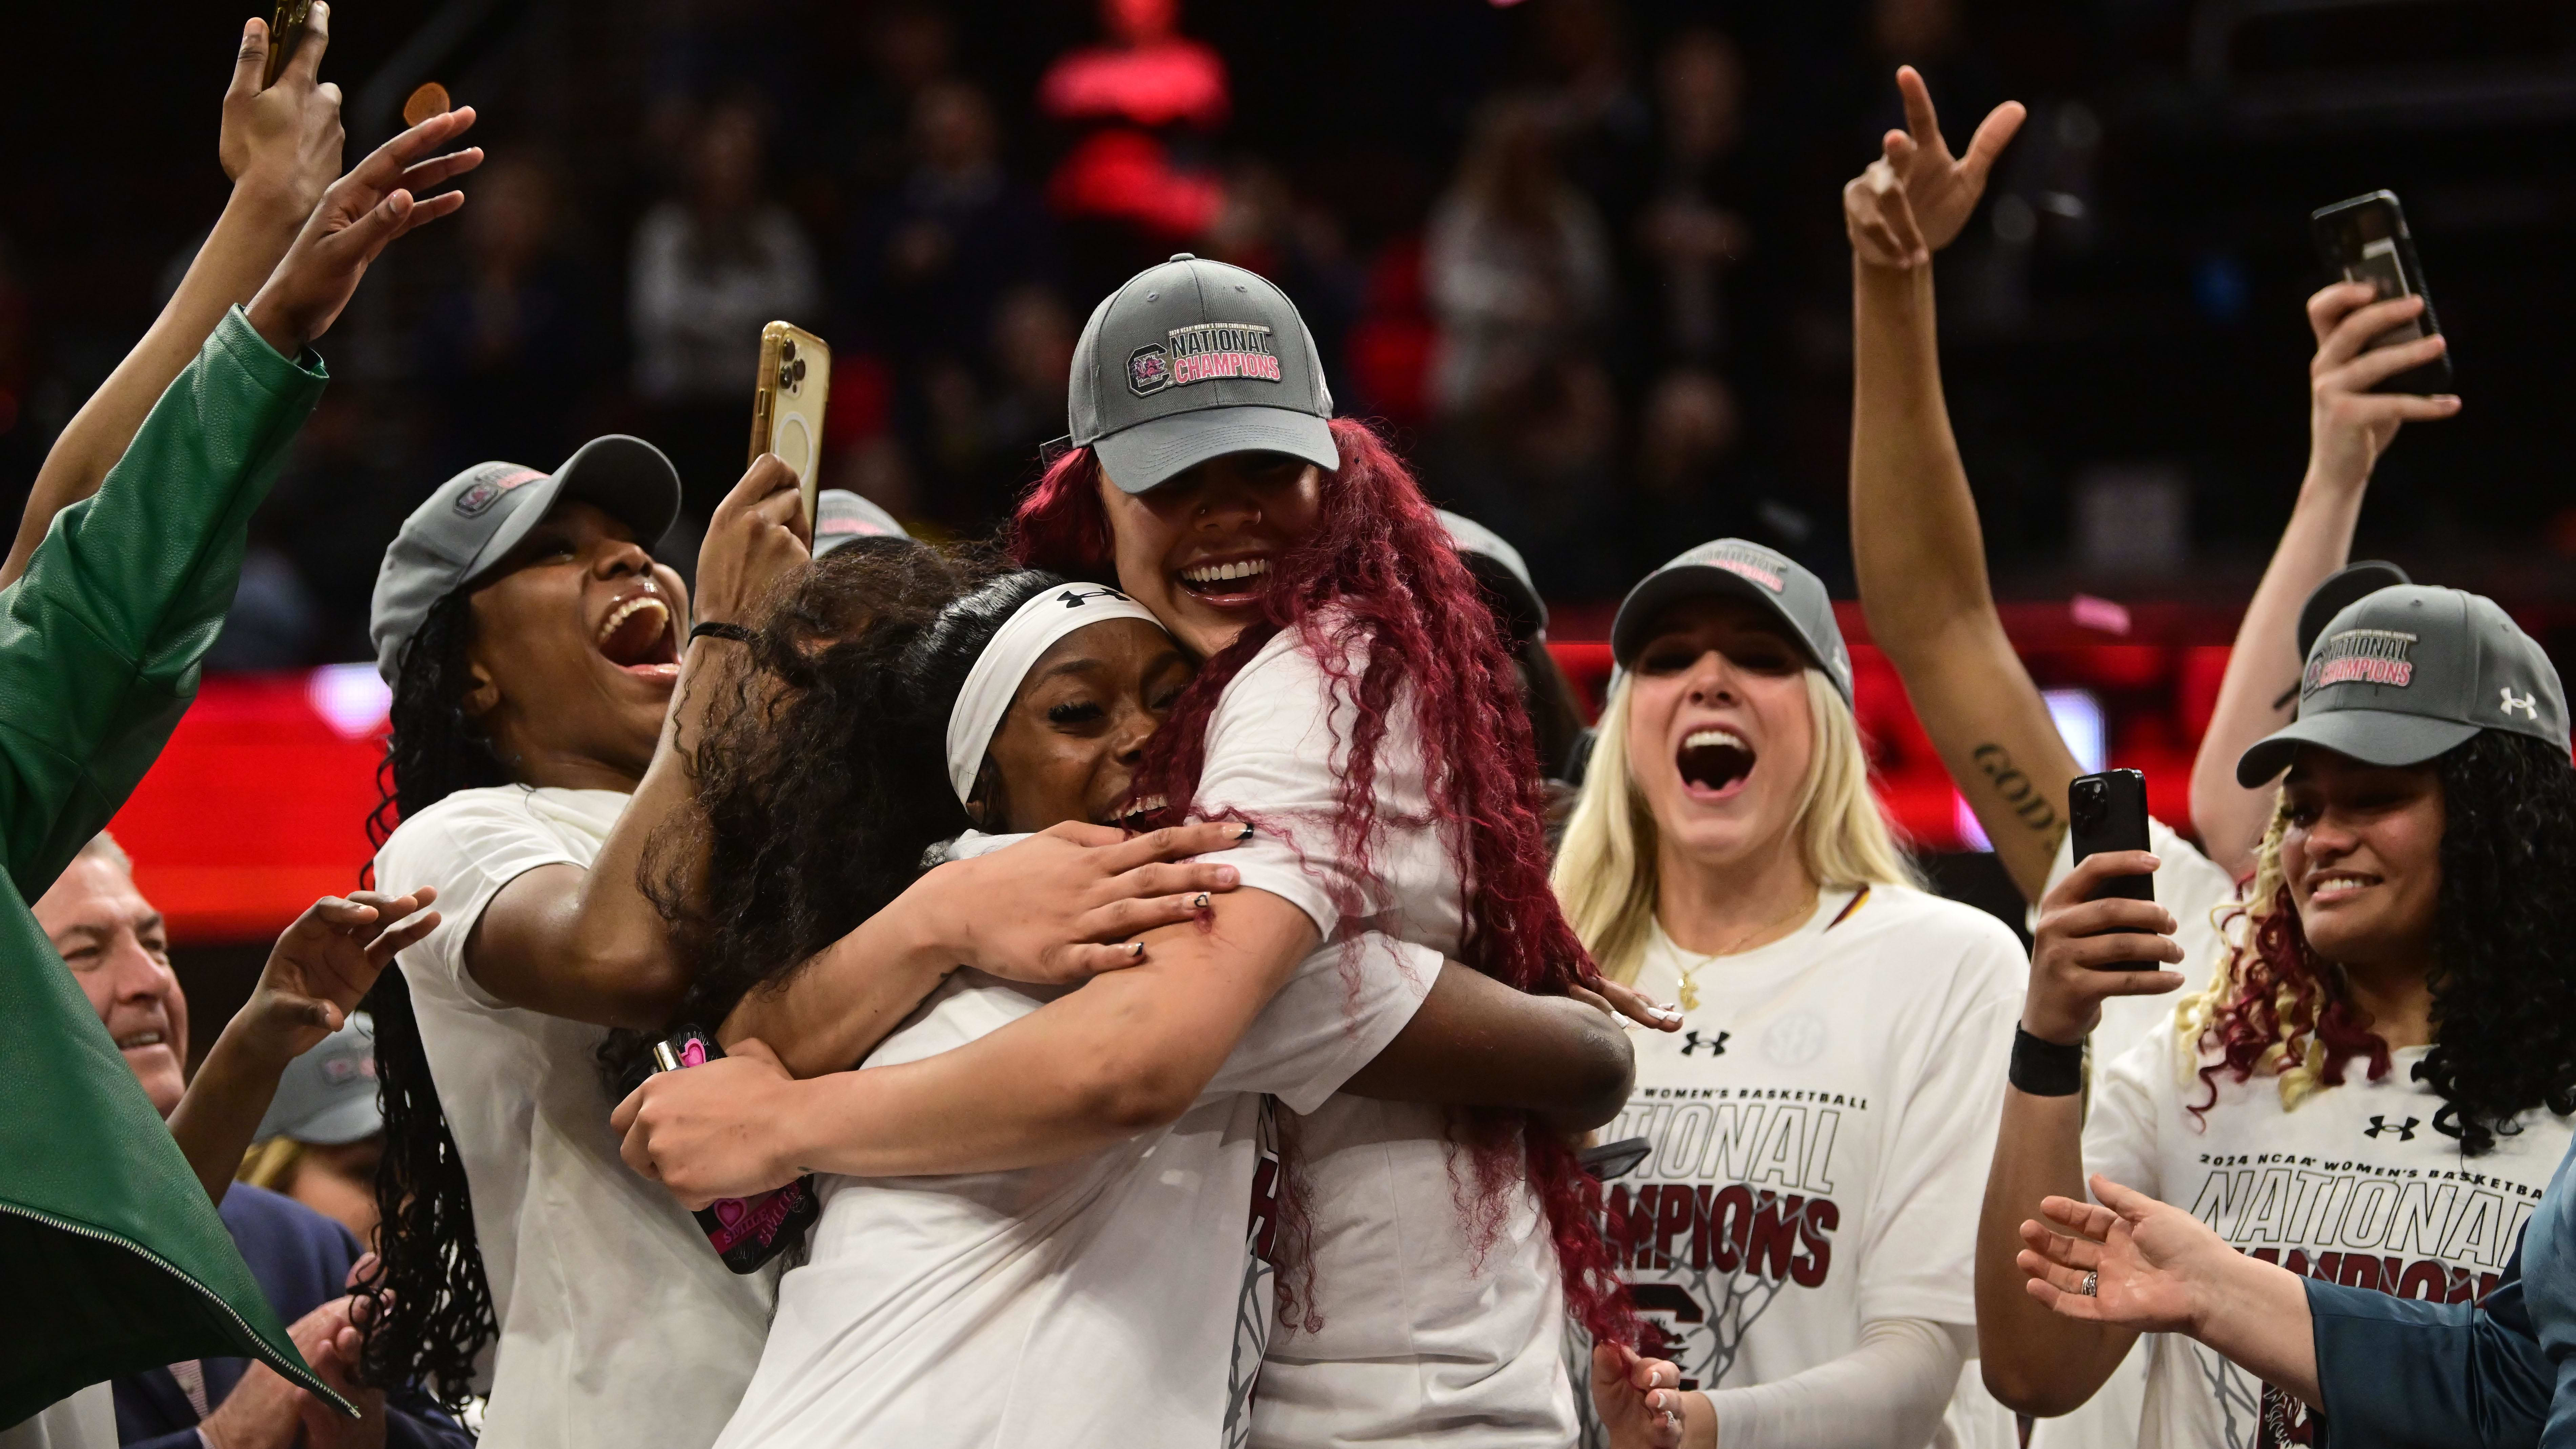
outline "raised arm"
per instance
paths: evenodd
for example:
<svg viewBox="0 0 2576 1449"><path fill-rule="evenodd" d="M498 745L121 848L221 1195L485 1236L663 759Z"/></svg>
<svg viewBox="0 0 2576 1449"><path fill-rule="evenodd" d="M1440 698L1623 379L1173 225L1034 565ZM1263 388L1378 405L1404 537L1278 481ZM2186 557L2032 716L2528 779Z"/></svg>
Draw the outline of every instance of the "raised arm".
<svg viewBox="0 0 2576 1449"><path fill-rule="evenodd" d="M647 1030L665 1026L688 984L687 969L644 885L647 852L660 832L694 814L693 755L713 702L741 664L742 645L713 637L687 641L670 709L646 773L590 867L550 864L525 872L502 887L477 919L465 946L465 964L479 986L511 1004L576 1021ZM700 554L696 617L703 622L750 625L771 585L811 557L795 472L773 455L762 455L717 507Z"/></svg>
<svg viewBox="0 0 2576 1449"><path fill-rule="evenodd" d="M2005 103L1984 120L1963 157L1951 157L1921 77L1908 66L1897 73L1910 129L1886 134L1883 156L1844 189L1845 218L1853 248L1855 379L1851 471L1853 553L1870 636L1899 671L1916 713L2017 886L2033 901L2043 888L2064 826L2063 803L2077 765L2007 637L1990 593L1978 516L1947 415L1940 378L1931 255L1954 238L1974 209L1994 160L2023 120L2019 103Z"/></svg>
<svg viewBox="0 0 2576 1449"><path fill-rule="evenodd" d="M0 736L0 850L23 898L33 899L108 820L155 758L195 692L198 668L234 595L249 520L326 380L307 345L328 329L374 257L399 234L462 203L457 194L414 205L401 184L428 168L442 179L473 164L457 156L410 164L472 120L443 117L400 135L332 186L248 308L232 311L155 406L95 495L63 509L35 551L23 578L0 593Z"/></svg>
<svg viewBox="0 0 2576 1449"><path fill-rule="evenodd" d="M2028 1296L2019 1262L2025 1225L2048 1199L2081 1199L2084 1189L2083 1138L2085 1099L2081 1094L2041 1095L2008 1084L1978 1227L1975 1287L1978 1338L1984 1381L1997 1399L2017 1412L2046 1417L2066 1413L2088 1401L2128 1353L2136 1333L2115 1323L2068 1322ZM2175 920L2163 906L2124 898L2091 899L2108 877L2152 870L2155 858L2142 852L2108 852L2086 858L2046 896L2036 930L2020 1027L2044 1042L2080 1046L2099 1021L2101 1002L2109 996L2177 990L2182 978L2174 972L2110 969L2123 961L2178 961L2184 952L2170 936ZM2117 1087L2096 1074L2094 1111L2125 1110L2107 1097Z"/></svg>
<svg viewBox="0 0 2576 1449"><path fill-rule="evenodd" d="M1320 938L1312 918L1280 896L1248 888L1213 899L1205 922L1163 927L1145 936L1142 964L1108 974L974 1042L918 1061L797 1081L756 1040L739 1042L734 1055L687 1071L659 1073L621 1103L613 1117L629 1164L692 1204L765 1190L809 1171L868 1176L1008 1170L1074 1158L1178 1119L1210 1081L1251 1022Z"/></svg>
<svg viewBox="0 0 2576 1449"><path fill-rule="evenodd" d="M2245 749L2294 717L2302 663L2296 643L2296 623L2304 601L2319 584L2345 565L2372 470L2405 421L2452 417L2459 411L2459 398L2372 393L2372 385L2441 354L2447 343L2441 334L2367 352L2369 341L2423 310L2421 297L2375 302L2372 287L2338 282L2308 298L2306 314L2319 345L2311 364L2311 451L2293 513L2238 630L2216 704L2194 763L2190 785L2191 815L2211 859L2236 877L2249 873L2274 802L2271 786L2248 790L2235 780L2236 761Z"/></svg>
<svg viewBox="0 0 2576 1449"><path fill-rule="evenodd" d="M56 513L93 493L133 440L144 419L231 308L247 303L283 257L324 191L339 174L342 143L339 88L317 81L318 65L328 43L328 5L316 3L307 37L274 86L263 87L269 40L266 22L252 18L245 28L230 87L223 99L218 155L234 190L176 291L142 338L62 430L40 468L11 548L0 566L0 587L19 579Z"/></svg>
<svg viewBox="0 0 2576 1449"><path fill-rule="evenodd" d="M220 1205L288 1064L342 1026L393 955L434 930L440 917L427 907L437 894L427 887L399 898L362 890L347 899L328 897L316 902L280 936L248 1002L227 1023L168 1120L169 1129L213 1202Z"/></svg>

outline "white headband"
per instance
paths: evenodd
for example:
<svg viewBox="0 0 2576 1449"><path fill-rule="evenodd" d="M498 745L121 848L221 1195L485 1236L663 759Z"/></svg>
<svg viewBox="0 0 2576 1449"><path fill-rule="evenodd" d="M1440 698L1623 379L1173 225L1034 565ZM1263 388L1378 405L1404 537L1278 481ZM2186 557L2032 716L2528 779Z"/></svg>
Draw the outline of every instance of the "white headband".
<svg viewBox="0 0 2576 1449"><path fill-rule="evenodd" d="M1154 614L1113 588L1092 584L1070 584L1049 588L1020 606L982 650L953 706L945 736L951 784L961 804L968 800L991 740L1028 671L1053 644L1078 629L1114 619L1132 618L1161 626Z"/></svg>

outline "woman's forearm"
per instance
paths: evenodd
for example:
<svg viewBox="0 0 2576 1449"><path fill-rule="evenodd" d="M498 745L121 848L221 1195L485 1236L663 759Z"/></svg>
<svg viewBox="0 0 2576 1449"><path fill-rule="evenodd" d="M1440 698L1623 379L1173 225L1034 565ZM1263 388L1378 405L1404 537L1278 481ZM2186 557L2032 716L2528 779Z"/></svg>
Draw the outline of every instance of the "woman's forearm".
<svg viewBox="0 0 2576 1449"><path fill-rule="evenodd" d="M1855 371L1851 474L1854 559L1873 640L1891 653L1929 644L1960 619L1993 614L1979 522L1947 414L1940 374L1932 270L1928 265L1900 271L1854 262Z"/></svg>
<svg viewBox="0 0 2576 1449"><path fill-rule="evenodd" d="M1996 1150L1979 1221L1975 1289L1982 1374L1991 1393L2014 1411L2044 1418L2069 1412L2092 1397L2130 1349L2135 1332L2061 1317L2031 1297L2016 1259L2022 1247L2020 1224L2040 1217L2040 1202L2051 1195L2082 1201L2086 1194L2081 1150L2082 1095L2035 1096L2008 1085Z"/></svg>
<svg viewBox="0 0 2576 1449"><path fill-rule="evenodd" d="M1100 976L1075 992L964 1046L919 1061L828 1075L792 1085L794 1108L777 1114L778 1151L798 1169L877 1177L1007 1170L1073 1159L1178 1119L1199 1095L1259 1012L1317 941L1315 926L1301 911L1265 891L1220 898L1211 926L1177 925L1151 933L1145 965Z"/></svg>
<svg viewBox="0 0 2576 1449"><path fill-rule="evenodd" d="M216 1040L167 1122L170 1131L212 1202L220 1206L271 1103L287 1062L263 1054L251 1039L257 1035L241 1013Z"/></svg>
<svg viewBox="0 0 2576 1449"><path fill-rule="evenodd" d="M2297 616L2310 592L2347 562L2363 498L2362 490L2321 479L2312 471L2301 487L2292 516L2237 631L2211 719L2194 762L2190 784L2191 814L2211 859L2235 876L2247 873L2271 813L2272 791L2239 786L2235 772L2238 757L2254 742L2292 720L2302 667L2296 639Z"/></svg>
<svg viewBox="0 0 2576 1449"><path fill-rule="evenodd" d="M2302 1278L2284 1267L2232 1252L2218 1266L2218 1279L2196 1291L2201 1303L2190 1335L2267 1383L2289 1392L2313 1408L2323 1408L2310 1304Z"/></svg>
<svg viewBox="0 0 2576 1449"><path fill-rule="evenodd" d="M1342 1086L1347 1094L1378 1099L1529 1111L1567 1135L1589 1131L1615 1118L1628 1099L1634 1078L1634 1054L1626 1035L1605 1013L1571 998L1531 996L1455 961L1445 961L1428 994L1396 1037Z"/></svg>
<svg viewBox="0 0 2576 1449"><path fill-rule="evenodd" d="M939 912L938 891L945 865L925 876L893 903L782 980L762 984L744 996L723 1024L718 1037L727 1045L750 1036L768 1044L793 1076L808 1078L852 1068L927 997L957 965L957 952L931 928Z"/></svg>
<svg viewBox="0 0 2576 1449"><path fill-rule="evenodd" d="M284 256L312 208L283 187L246 181L237 187L177 289L141 339L63 429L42 463L9 553L0 564L0 588L19 579L56 513L95 493L165 391L195 357L231 307L248 302Z"/></svg>
<svg viewBox="0 0 2576 1449"><path fill-rule="evenodd" d="M1727 1449L1865 1449L1930 1443L1957 1388L1961 1367L1975 1350L1976 1336L1968 1327L1912 1318L1866 1322L1852 1351L1774 1382L1695 1395L1708 1405L1713 1441ZM1685 1439L1693 1426L1685 1412Z"/></svg>

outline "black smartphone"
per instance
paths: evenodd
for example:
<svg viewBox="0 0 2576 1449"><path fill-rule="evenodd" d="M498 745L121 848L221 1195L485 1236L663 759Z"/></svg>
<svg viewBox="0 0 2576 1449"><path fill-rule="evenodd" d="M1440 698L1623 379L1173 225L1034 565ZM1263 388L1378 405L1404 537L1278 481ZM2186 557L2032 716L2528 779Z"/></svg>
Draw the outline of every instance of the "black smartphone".
<svg viewBox="0 0 2576 1449"><path fill-rule="evenodd" d="M2070 834L2073 860L2079 863L2091 855L2107 851L2146 851L2149 845L2147 805L2143 774L2136 769L2118 769L2080 776L2069 787ZM2154 901L2152 874L2112 876L2095 897ZM2126 961L2109 964L2105 969L2130 970L2154 969L2154 962Z"/></svg>
<svg viewBox="0 0 2576 1449"><path fill-rule="evenodd" d="M1641 1165L1653 1149L1649 1138L1637 1136L1606 1143L1584 1150L1578 1157L1579 1164L1597 1179L1605 1182L1625 1176Z"/></svg>
<svg viewBox="0 0 2576 1449"><path fill-rule="evenodd" d="M2325 269L2344 280L2373 286L2381 300L2411 296L2423 298L2422 312L2370 341L2371 350L2437 334L2440 329L2399 199L2392 191L2381 190L2318 209L2312 213L2312 227ZM2371 390L2428 395L2453 391L2452 369L2447 351L2432 361L2384 379Z"/></svg>

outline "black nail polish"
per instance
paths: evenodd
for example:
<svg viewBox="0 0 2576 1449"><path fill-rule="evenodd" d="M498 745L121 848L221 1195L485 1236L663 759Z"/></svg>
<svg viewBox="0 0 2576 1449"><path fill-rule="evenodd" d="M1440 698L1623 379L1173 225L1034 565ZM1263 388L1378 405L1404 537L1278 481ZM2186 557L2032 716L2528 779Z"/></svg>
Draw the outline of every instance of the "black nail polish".
<svg viewBox="0 0 2576 1449"><path fill-rule="evenodd" d="M1235 839L1239 841L1251 838L1255 832L1253 824L1245 823L1241 827Z"/></svg>
<svg viewBox="0 0 2576 1449"><path fill-rule="evenodd" d="M1193 907L1202 909L1207 908L1211 905L1211 894L1203 891L1196 896L1192 902Z"/></svg>

